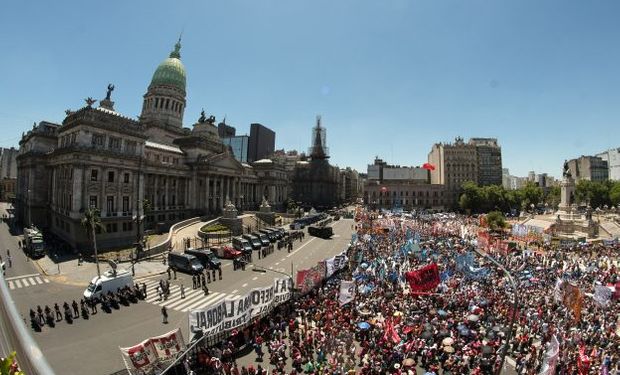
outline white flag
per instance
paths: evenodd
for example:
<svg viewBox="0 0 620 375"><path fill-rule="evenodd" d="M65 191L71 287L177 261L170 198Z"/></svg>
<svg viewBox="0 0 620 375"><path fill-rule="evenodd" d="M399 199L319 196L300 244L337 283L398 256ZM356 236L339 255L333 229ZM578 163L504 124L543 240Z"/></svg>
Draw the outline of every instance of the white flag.
<svg viewBox="0 0 620 375"><path fill-rule="evenodd" d="M594 299L600 307L607 307L611 299L612 294L612 290L608 287L607 286L597 285L595 288Z"/></svg>
<svg viewBox="0 0 620 375"><path fill-rule="evenodd" d="M341 280L339 296L338 300L340 307L354 300L355 296L355 285L353 281Z"/></svg>
<svg viewBox="0 0 620 375"><path fill-rule="evenodd" d="M559 353L559 343L556 336L554 334L548 344L548 348L546 352L543 360L543 364L539 375L554 375L556 369Z"/></svg>

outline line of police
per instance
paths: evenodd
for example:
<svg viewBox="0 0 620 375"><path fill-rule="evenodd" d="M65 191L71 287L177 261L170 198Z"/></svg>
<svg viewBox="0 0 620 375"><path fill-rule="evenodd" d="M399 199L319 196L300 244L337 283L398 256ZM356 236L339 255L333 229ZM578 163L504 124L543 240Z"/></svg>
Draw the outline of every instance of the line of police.
<svg viewBox="0 0 620 375"><path fill-rule="evenodd" d="M74 319L78 318L81 315L84 320L88 320L89 316L97 313L97 306L100 302L102 310L110 314L114 308L116 310L120 309L120 305L128 306L132 303L138 303L139 300L143 300L147 297L146 286L143 282L140 286L137 282L133 287L127 286L117 289L116 293L110 291L106 294L102 294L101 298L87 299L81 298L79 306L75 299L71 304L64 302L63 304L64 316L58 303L54 303L54 314L51 308L46 304L44 309L38 304L36 311L31 308L29 312L31 327L39 333L45 324L53 328L57 322L64 320L69 324L72 324ZM92 309L90 314L88 308Z"/></svg>

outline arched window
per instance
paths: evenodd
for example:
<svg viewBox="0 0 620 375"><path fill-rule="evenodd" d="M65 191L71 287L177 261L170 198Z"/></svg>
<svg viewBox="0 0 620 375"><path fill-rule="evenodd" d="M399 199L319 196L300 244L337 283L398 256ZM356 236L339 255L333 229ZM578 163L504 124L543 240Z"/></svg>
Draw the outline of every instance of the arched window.
<svg viewBox="0 0 620 375"><path fill-rule="evenodd" d="M166 99L165 104L165 109L167 110L169 108L170 100L168 99Z"/></svg>

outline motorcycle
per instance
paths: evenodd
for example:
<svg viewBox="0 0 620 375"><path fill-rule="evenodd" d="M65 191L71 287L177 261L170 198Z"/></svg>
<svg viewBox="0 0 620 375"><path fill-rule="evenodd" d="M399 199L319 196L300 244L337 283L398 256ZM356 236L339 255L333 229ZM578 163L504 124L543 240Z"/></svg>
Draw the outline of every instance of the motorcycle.
<svg viewBox="0 0 620 375"><path fill-rule="evenodd" d="M82 304L81 311L82 318L86 320L89 319L89 313L87 308L83 305Z"/></svg>
<svg viewBox="0 0 620 375"><path fill-rule="evenodd" d="M66 321L68 324L72 324L73 322L73 316L71 311L68 307L64 309L64 317Z"/></svg>
<svg viewBox="0 0 620 375"><path fill-rule="evenodd" d="M54 326L55 328L55 319L51 311L49 311L46 316L46 321L47 325L53 328Z"/></svg>

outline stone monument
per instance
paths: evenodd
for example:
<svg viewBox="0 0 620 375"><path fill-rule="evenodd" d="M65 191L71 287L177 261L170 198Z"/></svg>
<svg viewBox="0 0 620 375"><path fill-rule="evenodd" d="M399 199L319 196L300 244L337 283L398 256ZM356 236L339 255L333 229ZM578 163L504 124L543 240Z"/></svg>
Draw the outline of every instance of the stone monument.
<svg viewBox="0 0 620 375"><path fill-rule="evenodd" d="M257 218L258 218L263 221L270 225L274 225L275 223L275 214L272 210L265 196L263 199L259 209L259 212L256 213Z"/></svg>
<svg viewBox="0 0 620 375"><path fill-rule="evenodd" d="M560 184L561 190L560 203L558 207L558 211L555 213L556 219L554 226L555 233L560 236L584 236L588 238L593 238L598 236L598 224L592 220L591 209L588 204L586 215L582 215L578 212L574 197L575 187L575 182L569 169L567 160L565 161L563 171L563 178Z"/></svg>
<svg viewBox="0 0 620 375"><path fill-rule="evenodd" d="M237 209L231 201L227 195L226 199L226 203L223 212L223 214L219 221L223 225L229 228L233 236L237 236L242 234L242 219L237 217Z"/></svg>

